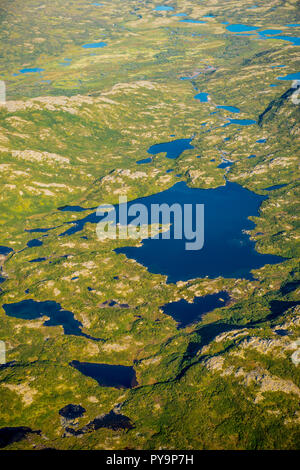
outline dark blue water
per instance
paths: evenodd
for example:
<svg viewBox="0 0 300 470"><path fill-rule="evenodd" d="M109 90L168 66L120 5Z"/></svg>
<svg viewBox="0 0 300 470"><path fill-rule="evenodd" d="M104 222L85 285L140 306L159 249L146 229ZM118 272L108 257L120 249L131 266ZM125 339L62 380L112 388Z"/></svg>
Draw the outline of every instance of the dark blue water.
<svg viewBox="0 0 300 470"><path fill-rule="evenodd" d="M259 28L255 26L251 26L243 24L232 24L227 26L226 25L226 29L231 32L240 32L253 31L259 29Z"/></svg>
<svg viewBox="0 0 300 470"><path fill-rule="evenodd" d="M27 435L32 434L36 434L40 435L42 431L33 431L31 428L22 426L17 426L19 427L4 427L0 429L0 448L3 448L13 443L18 442L27 437Z"/></svg>
<svg viewBox="0 0 300 470"><path fill-rule="evenodd" d="M252 154L246 158L250 159L254 158L257 156L255 154Z"/></svg>
<svg viewBox="0 0 300 470"><path fill-rule="evenodd" d="M230 299L228 292L222 291L217 293L208 295L201 297L196 297L192 303L187 302L185 299L180 299L182 300L176 302L172 302L161 307L164 313L171 316L178 324L178 329L183 328L195 322L200 320L203 315L210 312L216 308L224 307Z"/></svg>
<svg viewBox="0 0 300 470"><path fill-rule="evenodd" d="M216 106L217 108L226 110L233 113L240 113L240 109L232 106Z"/></svg>
<svg viewBox="0 0 300 470"><path fill-rule="evenodd" d="M99 385L104 387L125 388L132 388L139 384L137 384L135 371L133 367L118 365L114 365L93 363L81 362L77 361L73 361L69 364L76 369L84 375L92 378L97 381Z"/></svg>
<svg viewBox="0 0 300 470"><path fill-rule="evenodd" d="M64 330L64 334L69 335L81 336L98 341L100 340L89 336L81 332L82 323L75 319L73 313L62 309L60 305L54 301L48 301L38 302L31 299L27 299L16 303L6 304L2 305L4 310L8 316L20 319L29 320L37 319L46 316L50 318L44 322L43 326L62 326Z"/></svg>
<svg viewBox="0 0 300 470"><path fill-rule="evenodd" d="M93 48L91 49L98 48L102 48L108 45L106 44L108 43L102 42L98 42L96 43L91 43L83 45L81 46L84 48Z"/></svg>
<svg viewBox="0 0 300 470"><path fill-rule="evenodd" d="M0 246L0 255L4 255L5 256L12 252L13 250L12 248L4 246Z"/></svg>
<svg viewBox="0 0 300 470"><path fill-rule="evenodd" d="M34 263L41 262L47 260L47 258L45 257L39 257L41 258L36 258L29 261L30 263Z"/></svg>
<svg viewBox="0 0 300 470"><path fill-rule="evenodd" d="M51 227L49 228L42 228L28 229L23 230L28 233L45 233L54 229L58 227Z"/></svg>
<svg viewBox="0 0 300 470"><path fill-rule="evenodd" d="M43 245L43 242L41 240L37 239L32 239L34 240L30 240L27 244L27 245L29 248L34 247L38 247Z"/></svg>
<svg viewBox="0 0 300 470"><path fill-rule="evenodd" d="M289 334L290 334L288 330L282 329L278 329L274 331L274 332L280 336L289 336Z"/></svg>
<svg viewBox="0 0 300 470"><path fill-rule="evenodd" d="M152 162L152 158L150 158L152 157L136 161L137 164L145 164L150 163Z"/></svg>
<svg viewBox="0 0 300 470"><path fill-rule="evenodd" d="M267 264L276 264L285 260L278 256L257 253L255 245L243 231L253 229L256 225L247 218L251 216L258 216L260 204L268 197L256 194L235 183L228 182L223 186L213 189L198 189L188 188L184 182L179 182L166 191L133 201L131 203L143 203L149 208L151 204L172 203L187 204L205 204L205 238L204 247L197 251L186 251L185 246L186 240L173 240L171 228L171 239L144 239L141 247L125 247L116 249L116 253L122 253L147 267L150 272L168 275L168 282L185 281L189 279L206 277L213 278L220 276L227 278L239 278L254 279L250 270L259 268Z"/></svg>
<svg viewBox="0 0 300 470"><path fill-rule="evenodd" d="M166 153L166 158L173 159L175 159L179 157L185 150L194 149L194 147L189 143L193 140L191 139L179 139L166 143L156 144L150 147L147 151L148 153L152 155L156 155L160 153Z"/></svg>
<svg viewBox="0 0 300 470"><path fill-rule="evenodd" d="M66 206L59 207L58 210L60 211L81 212L96 209L95 207L91 208L84 208L80 206L76 205L78 206L64 205Z"/></svg>
<svg viewBox="0 0 300 470"><path fill-rule="evenodd" d="M255 142L257 143L264 143L268 140L265 138L261 139L260 139Z"/></svg>
<svg viewBox="0 0 300 470"><path fill-rule="evenodd" d="M288 185L286 184L280 184L278 185L274 185L267 188L264 188L264 190L269 191L271 191L282 188Z"/></svg>
<svg viewBox="0 0 300 470"><path fill-rule="evenodd" d="M286 295L292 292L297 289L300 285L300 281L296 279L297 280L295 280L288 282L281 287L280 290L281 294L285 296Z"/></svg>
<svg viewBox="0 0 300 470"><path fill-rule="evenodd" d="M86 411L85 408L84 408L80 405L69 404L59 410L59 415L63 417L68 420L71 420L76 419L83 416L83 415Z"/></svg>
<svg viewBox="0 0 300 470"><path fill-rule="evenodd" d="M6 279L4 276L3 278L0 274L0 284L2 284Z"/></svg>
<svg viewBox="0 0 300 470"><path fill-rule="evenodd" d="M208 102L208 98L209 94L204 92L202 92L197 94L193 97L196 99L200 101L201 102Z"/></svg>

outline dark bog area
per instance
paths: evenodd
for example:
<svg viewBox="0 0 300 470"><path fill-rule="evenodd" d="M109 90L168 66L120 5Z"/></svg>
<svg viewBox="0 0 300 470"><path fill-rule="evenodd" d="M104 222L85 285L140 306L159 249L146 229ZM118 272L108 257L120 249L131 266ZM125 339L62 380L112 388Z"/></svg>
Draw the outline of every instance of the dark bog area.
<svg viewBox="0 0 300 470"><path fill-rule="evenodd" d="M36 434L40 435L41 431L34 431L32 430L28 427L21 426L19 427L5 427L0 429L0 448L3 448L15 442L19 442L30 434Z"/></svg>

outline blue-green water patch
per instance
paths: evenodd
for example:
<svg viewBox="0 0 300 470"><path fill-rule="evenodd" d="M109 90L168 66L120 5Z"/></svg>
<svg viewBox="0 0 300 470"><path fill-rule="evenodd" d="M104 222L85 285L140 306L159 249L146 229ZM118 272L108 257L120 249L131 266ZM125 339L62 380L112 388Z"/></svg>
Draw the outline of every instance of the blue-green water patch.
<svg viewBox="0 0 300 470"><path fill-rule="evenodd" d="M258 27L254 26L247 25L243 24L232 24L227 26L226 27L226 28L228 31L237 33L238 32L242 32L253 31L259 29Z"/></svg>
<svg viewBox="0 0 300 470"><path fill-rule="evenodd" d="M266 30L259 31L259 35L266 36L270 36L279 35L282 31L283 30L268 29Z"/></svg>
<svg viewBox="0 0 300 470"><path fill-rule="evenodd" d="M34 73L40 73L44 71L44 69L40 68L25 68L18 71L23 74Z"/></svg>
<svg viewBox="0 0 300 470"><path fill-rule="evenodd" d="M171 6L169 6L159 5L161 6L157 6L152 10L157 11L172 11L175 9Z"/></svg>
<svg viewBox="0 0 300 470"><path fill-rule="evenodd" d="M81 46L84 48L102 48L108 45L106 44L108 43L102 42L94 42L96 43L91 43L83 45Z"/></svg>
<svg viewBox="0 0 300 470"><path fill-rule="evenodd" d="M219 109L223 109L228 111L232 113L240 113L240 109L236 107L231 106L219 105L217 106L215 106Z"/></svg>
<svg viewBox="0 0 300 470"><path fill-rule="evenodd" d="M152 162L152 158L150 158L152 157L136 161L137 164L147 164Z"/></svg>
<svg viewBox="0 0 300 470"><path fill-rule="evenodd" d="M209 94L204 92L202 92L197 94L193 97L196 99L200 101L201 102L208 102L208 98Z"/></svg>

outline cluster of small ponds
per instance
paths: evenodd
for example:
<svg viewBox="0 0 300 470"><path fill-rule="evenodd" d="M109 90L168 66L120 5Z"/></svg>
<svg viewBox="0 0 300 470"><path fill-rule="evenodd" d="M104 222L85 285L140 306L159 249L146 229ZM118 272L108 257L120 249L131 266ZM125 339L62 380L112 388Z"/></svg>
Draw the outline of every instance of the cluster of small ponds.
<svg viewBox="0 0 300 470"><path fill-rule="evenodd" d="M255 251L255 244L245 232L255 226L247 217L258 215L259 206L266 197L258 195L234 183L226 182L225 186L206 190L189 188L181 181L166 191L130 202L129 205L142 203L147 206L164 203L181 205L200 203L205 205L206 210L205 223L205 244L202 250L189 252L184 249L185 240L163 239L159 235L154 239L145 239L140 247L130 247L120 248L115 251L135 260L147 267L150 272L164 274L168 277L168 282L175 282L198 277L253 278L250 271L268 264L281 263L284 259L277 256L261 254ZM82 333L82 324L74 318L74 313L62 309L61 305L53 301L38 302L31 299L2 305L7 316L28 320L38 319L47 316L44 326L62 326L66 335L82 336L95 341L102 340ZM224 291L196 298L190 303L183 299L160 306L164 313L171 316L181 329L199 320L203 315L215 309L226 306L230 300L229 294ZM97 381L99 385L104 387L131 388L138 385L134 367L73 361L69 364L84 375ZM67 428L68 434L79 435L104 427L115 429L132 429L132 424L128 417L111 412L92 421L81 429ZM177 139L172 141L153 145L147 150L151 157L139 160L138 164L151 163L154 156L164 152L169 159L177 159L184 151L195 148L191 145L192 139ZM300 38L282 35L282 30L264 30L258 31L259 27L240 24L227 24L226 29L235 34L254 32L261 39L281 39L300 46ZM32 433L41 434L26 427L0 428L0 448L18 441ZM92 213L81 219L69 223L73 226L60 235L68 236L82 230L87 222L98 223L101 219ZM68 405L59 412L67 421L82 417L86 410L78 405ZM271 310L274 318L290 306L299 303L274 301ZM256 121L249 119L229 119L225 125L254 125ZM240 109L234 106L224 105L216 105L217 109L236 114L240 113ZM185 18L186 13L178 13L179 22L202 24L206 21ZM102 48L108 45L105 41L84 44L82 48L89 49ZM93 208L85 209L79 206L65 206L58 209L62 211L82 212ZM37 67L20 69L19 74L42 73L44 69ZM202 103L209 102L209 93L201 92L193 97ZM291 73L277 80L300 80L300 73ZM28 248L39 247L44 243L38 239L32 239L27 244ZM299 285L298 280L287 284L283 296ZM0 245L0 255L6 256L14 250ZM156 6L155 11L174 11L172 6ZM234 163L224 159L218 168L226 168ZM280 189L286 185L275 185L264 189L270 191ZM28 232L48 232L50 228L28 230ZM71 59L65 59L61 65L70 66ZM30 262L42 262L47 258L36 258ZM207 326L209 337L215 326ZM267 139L258 139L256 143L265 143ZM0 275L0 284L6 279ZM285 25L292 28L300 25ZM286 334L278 329L278 334ZM285 67L284 64L272 67ZM219 325L224 332L224 325ZM94 6L102 6L94 2ZM255 158L254 154L247 158Z"/></svg>

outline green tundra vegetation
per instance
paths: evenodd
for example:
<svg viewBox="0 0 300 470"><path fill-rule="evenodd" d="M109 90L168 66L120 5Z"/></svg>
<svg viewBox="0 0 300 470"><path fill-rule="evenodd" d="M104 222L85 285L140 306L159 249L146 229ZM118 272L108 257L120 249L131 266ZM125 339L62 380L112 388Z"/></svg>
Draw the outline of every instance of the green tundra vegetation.
<svg viewBox="0 0 300 470"><path fill-rule="evenodd" d="M6 83L6 102L0 104L0 245L14 250L0 255L0 340L5 341L7 364L0 365L0 446L2 428L24 426L38 432L6 445L7 449L299 449L300 395L300 370L293 358L299 346L299 154L299 105L293 98L292 80L277 79L299 71L299 44L299 3L295 0L180 0L153 1L149 0L103 0L98 4L88 0L2 0L0 10L1 32L0 79ZM101 203L117 204L120 194L131 200L168 189L178 181L177 174L189 187L207 189L224 185L225 178L267 198L262 203L258 217L249 217L256 225L248 233L260 253L282 256L284 262L252 270L253 280L208 277L168 284L165 275L153 274L137 262L113 251L117 248L138 245L141 240L98 240L94 224L87 223L81 231L62 238L70 223L89 214ZM57 302L80 322L83 336L64 334L63 326L46 326L47 316L27 320L8 316L2 306L28 299ZM210 312L183 329L160 308L166 303L203 296L225 290L229 293L231 302ZM74 361L134 367L138 385L128 389L103 386L69 364ZM80 436L68 431L58 410L69 404L81 405L87 411L73 422L75 431L112 410L129 418L132 427L91 427ZM176 139L193 138L193 149L187 150L176 159L168 159L160 152L148 165L137 165L136 161L150 157L146 150L154 144L171 141L174 134ZM226 29L227 23L257 26L258 30L236 33ZM253 125L226 124L230 118L255 120ZM58 211L64 205L82 206L87 212ZM236 106L241 112L234 115L216 105ZM209 93L207 103L193 97L199 92ZM26 243L35 238L43 241L43 245L28 247ZM228 169L219 167L224 157L233 163ZM154 10L159 5L172 6L173 11ZM104 47L82 47L104 41ZM281 30L269 35L258 34L266 30ZM204 23L183 22L186 17ZM112 298L117 304L103 307ZM40 229L52 228L47 232L31 232ZM270 192L264 188L280 186Z"/></svg>

